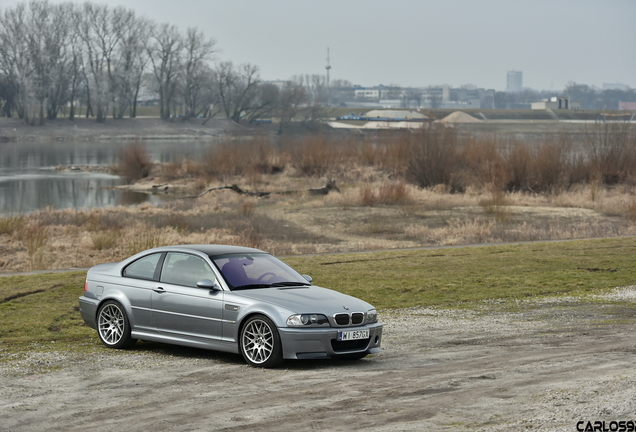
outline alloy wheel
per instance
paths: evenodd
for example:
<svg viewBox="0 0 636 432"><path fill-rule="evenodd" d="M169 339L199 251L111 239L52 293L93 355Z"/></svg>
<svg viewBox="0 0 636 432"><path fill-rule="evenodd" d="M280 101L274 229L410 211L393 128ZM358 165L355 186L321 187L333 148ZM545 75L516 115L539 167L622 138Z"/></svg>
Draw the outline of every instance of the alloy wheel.
<svg viewBox="0 0 636 432"><path fill-rule="evenodd" d="M248 359L255 364L261 364L267 361L271 356L274 349L274 336L273 331L267 323L260 319L256 319L249 322L244 329L242 337L242 344L244 352Z"/></svg>
<svg viewBox="0 0 636 432"><path fill-rule="evenodd" d="M125 330L125 319L123 311L116 304L108 304L101 309L99 317L98 326L100 335L105 344L114 345L121 341Z"/></svg>

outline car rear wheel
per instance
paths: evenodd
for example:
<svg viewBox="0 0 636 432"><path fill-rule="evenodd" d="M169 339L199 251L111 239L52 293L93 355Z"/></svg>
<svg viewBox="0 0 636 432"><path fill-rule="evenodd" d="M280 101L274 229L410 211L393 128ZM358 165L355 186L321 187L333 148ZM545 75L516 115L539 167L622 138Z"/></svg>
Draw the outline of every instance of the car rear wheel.
<svg viewBox="0 0 636 432"><path fill-rule="evenodd" d="M271 320L264 316L260 315L255 315L247 320L242 328L240 336L240 349L244 358L251 366L268 368L278 366L283 362L282 353L282 348L279 334L276 327Z"/></svg>
<svg viewBox="0 0 636 432"><path fill-rule="evenodd" d="M101 305L98 312L98 334L101 341L104 345L110 348L125 348L133 345L137 341L131 338L130 333L130 326L128 318L122 305L116 301L108 300Z"/></svg>

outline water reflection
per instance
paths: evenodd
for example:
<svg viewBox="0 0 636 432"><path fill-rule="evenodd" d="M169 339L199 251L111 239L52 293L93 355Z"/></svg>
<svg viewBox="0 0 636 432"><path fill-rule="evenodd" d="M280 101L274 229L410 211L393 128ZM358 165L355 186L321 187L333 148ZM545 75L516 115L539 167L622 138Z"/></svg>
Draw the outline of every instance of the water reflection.
<svg viewBox="0 0 636 432"><path fill-rule="evenodd" d="M89 208L119 205L133 205L145 202L158 203L161 197L136 192L118 190L111 187L121 184L121 178L109 174L86 172L61 172L54 169L59 166L110 166L116 163L117 155L123 143L117 142L87 142L81 143L52 142L0 143L0 214L29 212L48 207L60 209L69 208ZM183 142L173 143L163 141L146 145L152 159L164 162L172 161L178 156L190 157L201 154L209 148L210 144L203 142Z"/></svg>

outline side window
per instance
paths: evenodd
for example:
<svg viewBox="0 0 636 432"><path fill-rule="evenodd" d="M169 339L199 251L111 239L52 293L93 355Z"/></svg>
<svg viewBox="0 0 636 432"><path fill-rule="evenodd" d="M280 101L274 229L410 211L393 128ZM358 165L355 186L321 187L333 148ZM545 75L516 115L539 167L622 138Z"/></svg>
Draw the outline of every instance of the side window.
<svg viewBox="0 0 636 432"><path fill-rule="evenodd" d="M157 265L161 256L161 253L156 253L141 258L128 265L123 272L123 277L128 277L152 280L154 276Z"/></svg>
<svg viewBox="0 0 636 432"><path fill-rule="evenodd" d="M168 253L164 262L161 277L161 282L192 287L196 287L197 282L206 279L214 279L214 274L211 268L202 258L192 255L181 253Z"/></svg>

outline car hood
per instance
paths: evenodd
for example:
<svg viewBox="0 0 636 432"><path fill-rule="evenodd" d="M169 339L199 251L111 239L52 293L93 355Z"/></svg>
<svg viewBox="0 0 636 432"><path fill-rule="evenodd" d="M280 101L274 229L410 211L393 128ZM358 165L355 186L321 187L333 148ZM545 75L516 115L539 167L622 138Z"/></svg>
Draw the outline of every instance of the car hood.
<svg viewBox="0 0 636 432"><path fill-rule="evenodd" d="M243 297L265 302L285 308L295 313L318 313L331 314L348 310L352 312L365 312L374 307L366 302L357 298L328 289L316 286L304 286L302 287L266 288L236 291L233 293L238 297Z"/></svg>

